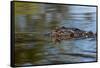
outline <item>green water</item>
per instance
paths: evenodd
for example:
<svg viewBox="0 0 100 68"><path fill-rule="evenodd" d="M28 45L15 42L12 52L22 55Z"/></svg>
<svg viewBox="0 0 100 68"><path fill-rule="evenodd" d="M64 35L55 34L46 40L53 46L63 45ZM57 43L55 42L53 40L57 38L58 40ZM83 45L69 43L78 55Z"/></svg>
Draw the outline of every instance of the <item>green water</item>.
<svg viewBox="0 0 100 68"><path fill-rule="evenodd" d="M91 31L95 33L96 33L96 22L95 18L96 14L95 8L91 8L87 9L88 8L80 7L78 9L78 6L74 7L75 6L70 7L66 6L61 6L58 9L59 5L55 7L51 5L52 7L47 8L44 10L49 9L51 9L52 8L57 10L49 11L49 12L47 11L42 13L43 8L43 4L42 7L41 5L42 9L39 14L33 15L16 15L15 18L15 65L18 66L36 65L53 64L71 63L82 62L89 62L96 61L96 38L91 38L75 40L67 40L63 41L59 44L55 44L51 41L51 37L48 35L44 35L50 32L57 26L61 27L62 26L75 28L79 28L79 29L87 31ZM84 11L79 11L81 9ZM89 12L90 14L87 13ZM90 13L93 12L95 13ZM48 7L48 4L47 5ZM67 9L64 9L65 8ZM73 13L75 14L72 14Z"/></svg>

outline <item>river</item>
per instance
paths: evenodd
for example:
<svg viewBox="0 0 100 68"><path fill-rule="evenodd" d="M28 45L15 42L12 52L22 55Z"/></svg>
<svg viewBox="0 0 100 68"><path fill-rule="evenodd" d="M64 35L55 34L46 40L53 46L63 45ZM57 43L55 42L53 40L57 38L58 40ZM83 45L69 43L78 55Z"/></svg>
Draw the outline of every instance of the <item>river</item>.
<svg viewBox="0 0 100 68"><path fill-rule="evenodd" d="M21 66L34 65L57 64L67 64L71 63L88 62L92 62L96 61L97 53L96 48L97 50L97 42L96 38L79 39L69 40L65 40L63 41L59 44L54 44L54 43L50 41L50 37L48 36L41 35L44 34L40 32L40 34L28 34L31 36L27 37L27 35L23 36L24 38L28 37L26 38L40 38L40 40L38 41L33 41L35 40L23 42L17 43L14 45L16 46L15 51L15 56L16 66ZM95 7L79 6L70 6L70 11L69 15L72 17L67 18L59 23L58 26L62 26L69 27L78 28L82 30L89 31L93 31L91 32L96 33L96 9ZM20 18L20 22L22 22L22 19L24 23L25 22L24 18ZM50 28L44 28L44 31L46 31L50 30ZM41 39L45 39L46 40L41 40ZM24 27L25 23L24 25L21 26ZM89 13L91 14L88 14Z"/></svg>

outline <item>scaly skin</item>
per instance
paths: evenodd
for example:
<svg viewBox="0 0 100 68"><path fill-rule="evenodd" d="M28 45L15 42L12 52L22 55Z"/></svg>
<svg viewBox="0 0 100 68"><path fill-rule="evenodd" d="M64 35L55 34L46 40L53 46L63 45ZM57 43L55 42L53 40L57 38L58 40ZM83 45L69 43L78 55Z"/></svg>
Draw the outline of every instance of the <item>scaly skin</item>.
<svg viewBox="0 0 100 68"><path fill-rule="evenodd" d="M84 39L89 38L93 38L97 35L95 34L94 33L90 31L91 32L84 31L77 28L72 28L60 27L61 28L56 27L55 29L51 31L51 36L52 40L55 44L58 43L59 43L63 40L77 39Z"/></svg>

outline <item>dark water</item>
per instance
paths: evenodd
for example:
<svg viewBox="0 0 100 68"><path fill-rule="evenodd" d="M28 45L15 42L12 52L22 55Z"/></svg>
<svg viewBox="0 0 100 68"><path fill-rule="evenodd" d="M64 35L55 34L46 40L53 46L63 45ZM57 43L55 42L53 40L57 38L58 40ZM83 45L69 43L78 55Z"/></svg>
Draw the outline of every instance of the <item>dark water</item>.
<svg viewBox="0 0 100 68"><path fill-rule="evenodd" d="M54 64L61 63L59 64L66 63L70 63L83 62L87 62L96 61L96 38L91 38L75 40L69 40L63 41L59 44L54 44L51 40L49 36L45 36L43 32L49 32L51 28L49 27L45 27L41 29L43 29L43 31L38 28L39 31L29 32L31 33L26 32L26 33L21 35L21 38L24 38L24 40L19 38L19 41L18 39L15 45L15 62L17 66L33 65L50 64ZM88 31L92 31L92 32L96 33L96 20L95 15L97 14L93 13L92 14L92 18L90 19L86 19L84 18L85 14L84 13L88 11L96 12L94 11L96 10L90 9L89 11L89 9L82 12L83 11L80 11L76 10L81 8L82 7L78 8L77 7L75 8L77 9L70 9L70 15L74 17L75 18L72 18L61 21L61 23L57 23L57 26L61 26L70 27L78 28L82 30ZM72 14L72 12L73 10L76 12L73 12L75 14ZM24 25L26 24L23 24L22 28L24 28ZM23 18L20 20L24 20L25 19ZM22 21L24 22L26 21ZM47 26L49 26L48 24ZM78 13L80 14L77 14ZM23 29L22 30L23 32Z"/></svg>

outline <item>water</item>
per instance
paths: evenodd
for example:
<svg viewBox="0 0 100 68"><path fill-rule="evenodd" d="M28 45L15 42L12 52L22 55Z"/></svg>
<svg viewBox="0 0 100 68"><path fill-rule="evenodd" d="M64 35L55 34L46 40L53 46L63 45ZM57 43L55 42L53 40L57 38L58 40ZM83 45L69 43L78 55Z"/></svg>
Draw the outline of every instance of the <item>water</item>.
<svg viewBox="0 0 100 68"><path fill-rule="evenodd" d="M59 64L66 63L72 63L83 62L87 62L96 61L96 38L91 38L75 40L65 40L63 41L59 44L55 44L51 41L50 36L46 36L42 35L45 34L42 32L48 32L52 29L50 27L44 27L44 25L38 24L37 25L41 26L36 30L40 30L38 31L34 31L30 33L24 33L20 34L17 38L19 39L16 41L15 48L15 62L17 66L34 65L52 64L56 64L59 63L57 64L61 63ZM91 9L87 8L86 10L84 6L84 8L80 7L75 9L75 6L73 10L72 7L73 9L73 5L70 10L70 13L69 15L74 17L75 18L70 18L69 20L69 18L62 21L60 22L62 23L53 24L49 25L45 23L47 25L45 26L49 26L56 25L61 27L62 26L69 27L78 28L82 30L89 31L93 31L91 32L96 33L96 21L94 17L95 17L96 13L90 14L93 15L91 19L88 19L84 18L85 14L85 12L89 12L91 13L90 11L94 12L96 11L95 8L89 8ZM24 28L24 30L22 29L21 31L25 31L24 23L24 25L21 27ZM85 11L77 11L81 9ZM23 18L21 19L20 20L26 20ZM34 27L35 30L37 27ZM74 15L72 14L71 13L74 13ZM79 13L79 15L76 14ZM26 21L22 21L24 22ZM76 12L73 12L74 11Z"/></svg>

